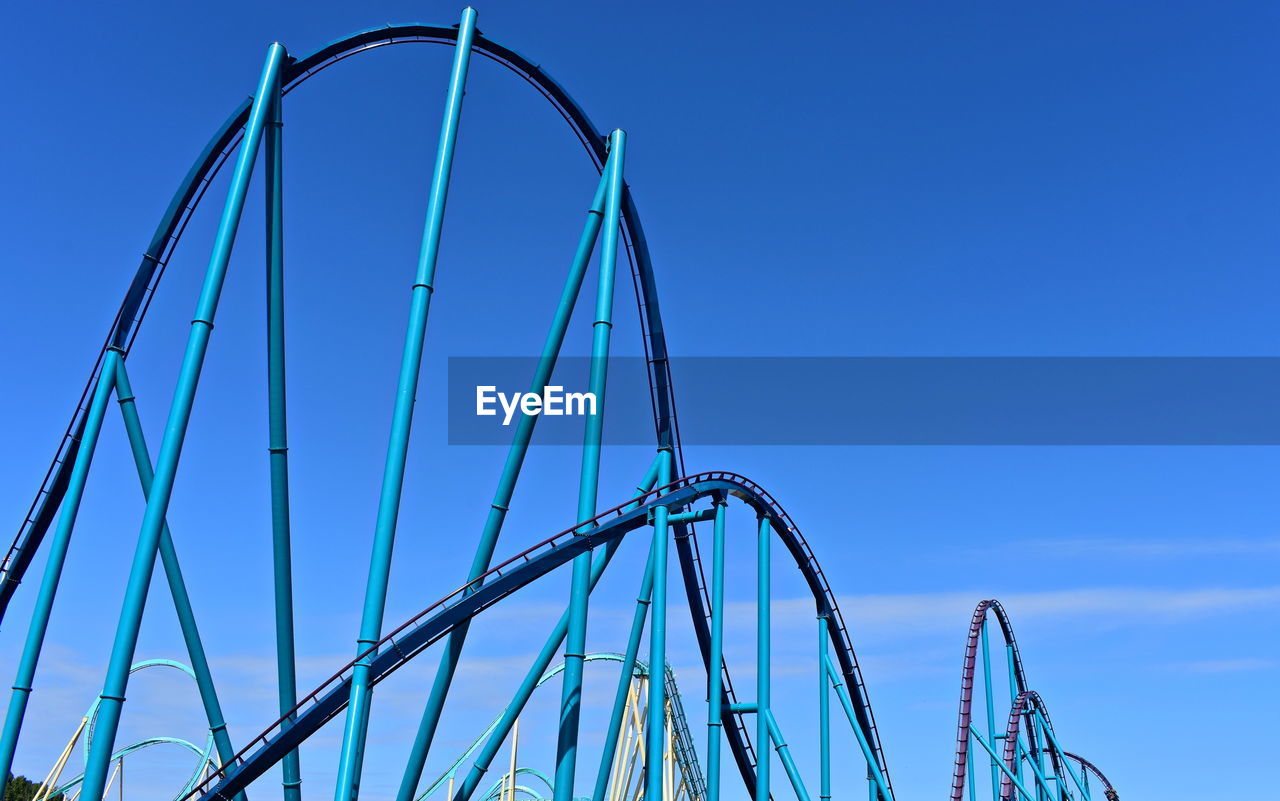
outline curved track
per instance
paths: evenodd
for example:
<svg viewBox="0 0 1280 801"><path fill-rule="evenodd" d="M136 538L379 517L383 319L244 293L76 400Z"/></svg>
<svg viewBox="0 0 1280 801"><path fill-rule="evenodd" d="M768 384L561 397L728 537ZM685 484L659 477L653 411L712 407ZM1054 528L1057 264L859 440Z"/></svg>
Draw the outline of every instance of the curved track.
<svg viewBox="0 0 1280 801"><path fill-rule="evenodd" d="M204 801L232 797L346 708L353 669L362 662L370 664L371 684L377 684L461 624L545 574L571 561L577 554L607 545L648 524L652 510L661 505L677 513L699 500L723 493L736 497L769 521L771 528L796 559L797 566L811 586L820 579L812 570L811 552L800 531L774 499L747 478L728 472L710 472L684 478L640 496L603 512L591 520L576 524L495 566L477 580L460 587L406 621L303 698L297 706L244 746L227 765L192 795ZM832 628L832 640L847 680L850 676L836 628ZM820 594L815 599L818 617L833 615Z"/></svg>
<svg viewBox="0 0 1280 801"><path fill-rule="evenodd" d="M44 482L0 569L0 618L56 513L83 430L88 401L109 347L129 352L173 252L211 182L238 144L250 111L252 97L241 103L207 144L183 180L162 217L130 285ZM683 467L670 371L652 263L634 199L628 190L623 197L622 221L649 366L655 430L659 448L670 447ZM455 44L457 28L414 23L370 29L336 41L301 59L290 59L281 80L286 95L326 69L350 57L384 46L412 43ZM504 66L538 90L564 118L599 170L607 157L607 138L596 129L581 106L540 66L512 50L477 33L472 50ZM828 610L841 668L849 682L860 721L868 733L883 772L888 775L882 747L857 660L835 598L810 548L801 540L787 547L806 562L805 576L811 588L822 596L819 606ZM695 541L678 529L677 549L699 638L706 648L705 624L710 604ZM753 784L756 756L742 714L730 713L734 724L726 727L726 737L745 782ZM726 668L722 668L727 692L733 698L732 684Z"/></svg>
<svg viewBox="0 0 1280 801"><path fill-rule="evenodd" d="M832 589L813 551L790 516L762 487L734 473L708 472L680 478L573 526L491 569L416 615L363 652L247 745L192 796L207 799L232 797L348 706L354 673L368 669L369 687L381 681L431 645L537 578L595 548L613 549L629 533L650 523L655 509L682 512L700 500L733 496L753 509L787 548L813 596L816 617L825 622L838 673L851 698L848 714L866 738L868 759L885 778L879 801L893 801L883 749L850 636ZM174 194L143 256L44 481L0 568L0 617L18 587L63 499L89 415L89 400L112 351L122 359L129 353L175 249L213 179L239 144L254 104L251 97L237 107L204 148ZM655 436L658 450L672 453L680 474L684 472L668 356L652 263L634 199L626 189L621 194L621 237L631 270L648 363ZM749 794L755 795L757 749L748 733L745 705L738 703L726 664L714 664L713 632L708 623L713 605L691 519L671 524L695 634L708 672L720 674L725 713L724 734ZM1034 707L1048 720L1037 695L1027 693L1020 656L1005 612L996 601L985 601L974 614L966 647L952 801L962 801L969 760L970 725L976 657L989 612L995 613L1009 651L1017 692L1010 727ZM280 92L285 95L340 61L384 46L411 43L456 44L458 28L407 23L363 31L334 42L301 59L287 58L280 77ZM559 112L584 147L597 170L603 171L609 155L608 142L570 95L538 65L507 47L476 33L471 50L505 67L532 86ZM1086 760L1071 756L1109 787L1109 783ZM1007 797L1010 783L1004 782L1000 791Z"/></svg>

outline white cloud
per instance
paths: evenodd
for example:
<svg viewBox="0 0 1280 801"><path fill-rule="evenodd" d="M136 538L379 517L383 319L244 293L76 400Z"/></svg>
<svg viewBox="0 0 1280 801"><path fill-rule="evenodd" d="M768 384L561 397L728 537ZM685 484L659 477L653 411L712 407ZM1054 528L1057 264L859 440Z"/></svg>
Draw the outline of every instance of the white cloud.
<svg viewBox="0 0 1280 801"><path fill-rule="evenodd" d="M1079 538L1069 539L1036 541L1028 543L1029 547L1062 555L1102 557L1107 556L1128 556L1138 558L1181 558L1207 556L1280 556L1280 539L1267 538L1257 539L1229 538L1215 538L1191 540L1145 540L1110 538Z"/></svg>
<svg viewBox="0 0 1280 801"><path fill-rule="evenodd" d="M1256 658L1234 658L1230 659L1206 660L1183 663L1175 666L1179 669L1195 673L1220 673L1274 670L1280 667L1280 662L1272 659Z"/></svg>
<svg viewBox="0 0 1280 801"><path fill-rule="evenodd" d="M1127 625L1176 622L1216 614L1228 614L1267 608L1280 604L1280 586L1249 588L1207 588L1186 590L1120 587L1086 588L999 594L999 598L1017 628L1018 623L1040 618L1064 617L1085 618L1111 625ZM977 603L988 595L977 592L845 595L837 599L848 624L859 630L890 628L913 632L923 630L954 630L966 625ZM776 600L773 609L774 626L807 626L814 616L814 604L810 598ZM755 614L753 603L732 603L728 610L728 623L737 626L754 626Z"/></svg>

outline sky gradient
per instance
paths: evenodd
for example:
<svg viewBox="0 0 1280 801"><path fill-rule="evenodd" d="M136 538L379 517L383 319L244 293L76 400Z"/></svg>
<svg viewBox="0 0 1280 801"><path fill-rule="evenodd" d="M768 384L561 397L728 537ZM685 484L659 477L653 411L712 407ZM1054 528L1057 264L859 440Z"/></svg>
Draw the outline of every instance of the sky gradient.
<svg viewBox="0 0 1280 801"><path fill-rule="evenodd" d="M481 31L537 61L575 96L598 126L629 131L627 171L652 248L670 349L682 356L1280 356L1276 216L1280 185L1274 4L1239 2L949 6L942 4L492 3L478 4ZM1269 724L1280 712L1280 510L1273 494L1280 454L1266 447L705 447L687 449L688 470L731 469L765 485L804 529L841 599L868 682L900 801L942 797L948 786L965 624L980 598L1001 598L1016 626L1032 685L1046 698L1063 744L1097 762L1128 800L1262 796L1271 786ZM438 3L229 3L14 5L6 16L17 36L0 54L10 116L1 226L8 266L0 307L8 370L0 508L20 522L158 216L201 146L253 87L270 41L301 55L349 32L390 22L455 23L460 7ZM387 431L450 51L412 45L351 59L289 96L285 109L285 188L291 444L300 686L309 689L352 656ZM539 348L596 179L579 145L548 105L501 67L476 60L464 110L386 620L392 626L461 584L505 449L447 445L443 377L449 356L532 356ZM260 184L252 187L169 517L237 743L274 720ZM16 770L42 777L99 688L143 506L119 420L109 416L64 576ZM566 570L479 622L429 776L489 721L535 652L568 591ZM129 363L153 451L157 446L227 176L222 175L185 236ZM578 460L570 447L534 448L498 553L507 556L574 522ZM364 799L391 797L436 658L428 654L378 690ZM814 625L796 572L777 568L777 699L797 710L788 732L804 731ZM197 695L174 677L146 677L131 688L122 735L202 736ZM729 652L740 684L751 683L752 523L744 516L731 530ZM631 544L594 597L590 650L620 650L644 549ZM183 656L162 582L155 584L138 657ZM600 506L620 502L649 463L645 447L606 451ZM130 784L145 799L180 785L186 754L141 757ZM338 732L331 726L303 748L304 777L318 798L331 791ZM672 662L701 716L697 663L683 609L673 608ZM0 669L13 672L33 597L25 586L0 631ZM641 354L630 287L619 282L615 354ZM565 353L588 354L591 302L580 302ZM529 740L550 742L554 690L538 697ZM605 698L613 677L588 672L588 699ZM1206 749L1227 755L1211 770L1200 767Z"/></svg>

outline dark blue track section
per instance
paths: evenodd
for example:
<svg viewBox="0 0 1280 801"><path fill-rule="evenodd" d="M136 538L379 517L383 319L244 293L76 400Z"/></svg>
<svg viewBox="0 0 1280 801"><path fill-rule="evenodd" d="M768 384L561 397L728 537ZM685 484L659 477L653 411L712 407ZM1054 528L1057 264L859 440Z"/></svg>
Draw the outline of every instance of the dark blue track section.
<svg viewBox="0 0 1280 801"><path fill-rule="evenodd" d="M793 555L802 573L810 580L810 562L804 557L809 548L785 511L754 483L734 473L712 472L685 478L646 494L638 507L634 499L563 531L494 568L471 584L460 588L415 616L347 665L246 746L227 766L195 791L190 798L205 801L232 798L347 707L351 670L359 660L369 660L372 685L377 684L458 626L585 551L607 545L648 524L650 510L661 505L679 512L702 498L725 494L738 498L769 520L775 533ZM820 593L815 593L816 615L833 615ZM854 673L845 667L847 655L833 636L846 680L851 680ZM585 524L594 526L578 535Z"/></svg>
<svg viewBox="0 0 1280 801"><path fill-rule="evenodd" d="M172 254L212 180L239 143L252 101L249 97L235 109L200 153L172 198L145 251L44 482L0 569L0 620L60 506L91 392L108 348L129 352ZM622 224L649 365L655 436L659 448L671 448L683 473L683 462L666 344L652 262L633 196L627 190L623 195ZM882 771L888 775L878 733L851 642L833 595L811 550L785 515L778 516L779 534L800 565L815 597L819 613L829 617L837 659L854 699L856 713L873 746ZM336 41L303 58L289 60L281 77L286 95L318 73L351 56L383 46L408 43L455 44L457 28L413 23L370 29ZM558 110L583 145L598 170L606 160L606 138L595 128L583 108L537 64L513 50L477 34L473 51L502 65L530 84ZM677 526L677 549L696 632L705 652L705 626L709 603L695 539L690 530ZM726 719L725 736L748 791L754 787L755 755L741 714L729 714ZM749 482L754 496L772 501L764 491ZM732 687L727 669L721 667L727 689Z"/></svg>

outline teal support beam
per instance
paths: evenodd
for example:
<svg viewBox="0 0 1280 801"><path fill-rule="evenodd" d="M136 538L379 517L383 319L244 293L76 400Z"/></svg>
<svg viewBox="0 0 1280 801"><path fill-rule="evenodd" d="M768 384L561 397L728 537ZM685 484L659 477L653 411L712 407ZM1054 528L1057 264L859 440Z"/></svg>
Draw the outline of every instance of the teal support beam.
<svg viewBox="0 0 1280 801"><path fill-rule="evenodd" d="M1015 765L1024 758L1030 767L1035 781L1037 796L1049 796L1057 794L1054 788L1050 783L1050 778L1043 773L1037 763L1030 755L1019 739L1016 745L1016 753L1020 754L1019 758L1015 760Z"/></svg>
<svg viewBox="0 0 1280 801"><path fill-rule="evenodd" d="M1018 683L1018 678L1016 652L1012 643L1007 643L1005 649L1010 693L1009 697L1015 700L1018 696L1020 691ZM1015 776L1021 778L1021 759L1014 761L1013 771Z"/></svg>
<svg viewBox="0 0 1280 801"><path fill-rule="evenodd" d="M975 759L971 758L966 760L966 767L968 787L968 793L970 801L976 801L976 782Z"/></svg>
<svg viewBox="0 0 1280 801"><path fill-rule="evenodd" d="M799 801L812 801L808 793L798 769L790 752L789 747L782 736L773 712L769 711L760 716L766 720L767 727L771 741L778 755L794 791ZM761 750L767 753L766 749Z"/></svg>
<svg viewBox="0 0 1280 801"><path fill-rule="evenodd" d="M40 655L87 479L105 413L115 381L115 365L121 356L115 348L107 351L88 410L84 432L73 464L70 479L62 503L61 514L50 545L50 549L11 692L10 700L0 741L0 796L4 795Z"/></svg>
<svg viewBox="0 0 1280 801"><path fill-rule="evenodd" d="M626 137L622 130L614 130L610 138L610 150L605 169L608 179L598 275L598 287L588 391L596 398L595 413L586 416L579 490L578 521L585 521L595 516L598 493L599 475L617 257L618 252ZM579 727L581 714L583 665L585 654L591 560L589 551L574 558L572 569L569 615L557 745L554 801L572 801L576 774ZM653 668L661 676L662 665Z"/></svg>
<svg viewBox="0 0 1280 801"><path fill-rule="evenodd" d="M1027 789L1012 773L997 756L995 751L981 736L971 725L969 731L970 737L975 741L994 759L996 759L997 768L1005 774L1026 801L1034 801L1033 797Z"/></svg>
<svg viewBox="0 0 1280 801"><path fill-rule="evenodd" d="M1080 776L1071 768L1070 764L1051 727L1038 708L1034 713L1039 721L1042 729L1051 745L1059 755L1059 760L1077 787L1084 796L1085 801L1090 801L1087 787L1082 781Z"/></svg>
<svg viewBox="0 0 1280 801"><path fill-rule="evenodd" d="M265 144L267 316L268 414L268 451L269 457L278 695L280 715L288 715L296 704L297 688L294 625L288 466L284 298L283 201L283 138L282 97L278 83L273 89L268 123L264 133ZM282 759L282 784L284 801L301 801L301 772L298 752L294 749Z"/></svg>
<svg viewBox="0 0 1280 801"><path fill-rule="evenodd" d="M412 293L411 308L402 357L376 522L357 650L362 655L380 639L396 529L404 482L413 414L448 191L477 16L475 10L467 7L462 13L428 201L422 244ZM335 795L336 801L354 801L357 797L371 701L367 656L353 668L350 697L340 754Z"/></svg>
<svg viewBox="0 0 1280 801"><path fill-rule="evenodd" d="M982 664L985 698L985 703L988 732L994 732L996 724L995 719L995 708L993 690L992 669L990 653L988 631L989 625L988 620L984 617L980 632L980 646L982 657ZM993 801L1000 801L999 784L999 773L995 757L991 757L990 764L990 771Z"/></svg>
<svg viewBox="0 0 1280 801"><path fill-rule="evenodd" d="M538 395L550 381L596 244L602 221L608 177L606 172L600 180L594 197L531 383L530 391ZM413 801L440 718L470 625L469 621L458 626L447 638L397 795L397 801ZM518 478L540 415L521 415L517 418L515 431L471 566L467 580L474 581L488 570L511 503ZM652 472L656 478L656 461Z"/></svg>
<svg viewBox="0 0 1280 801"><path fill-rule="evenodd" d="M767 747L770 737L768 723L771 700L771 587L771 532L769 519L766 514L759 517L758 548L757 603L757 700L758 708L756 737L760 747L757 763L757 776L755 794L756 801L770 801L770 760Z"/></svg>
<svg viewBox="0 0 1280 801"><path fill-rule="evenodd" d="M604 801L607 792L634 671L639 651L652 594L654 572L652 543L637 598L626 649L621 665L609 722L605 730L605 740L602 748L600 764L592 796L595 801ZM657 680L663 680L662 674L658 674Z"/></svg>
<svg viewBox="0 0 1280 801"><path fill-rule="evenodd" d="M653 526L652 555L654 574L652 599L649 668L652 674L663 676L666 668L666 641L669 527L668 522L669 508L660 505L653 508ZM665 729L665 681L651 679L646 714L647 738L645 748L645 765L650 766L661 765L666 744ZM663 799L663 778L661 770L649 769L645 772L645 798ZM663 463L658 481L659 486L669 484L672 480L674 458L670 451L663 451Z"/></svg>
<svg viewBox="0 0 1280 801"><path fill-rule="evenodd" d="M714 520L715 514L714 508L676 513L669 515L669 524L674 525L709 521Z"/></svg>
<svg viewBox="0 0 1280 801"><path fill-rule="evenodd" d="M858 743L868 768L871 773L880 798L892 801L893 797L889 790L887 781L875 758L874 752L862 727L857 718L850 695L841 675L831 660L826 658L826 670Z"/></svg>
<svg viewBox="0 0 1280 801"><path fill-rule="evenodd" d="M830 688L825 668L829 652L829 618L824 615L818 618L818 671L820 791L820 800L830 801L831 797L830 728Z"/></svg>
<svg viewBox="0 0 1280 801"><path fill-rule="evenodd" d="M224 716L216 691L204 646L198 630L191 601L185 583L170 530L166 522L162 528L158 551L167 579L181 631L190 661L191 674L194 679L204 708L218 758L225 764L234 756L235 750L230 741ZM116 392L129 442L145 500L149 497L154 479L153 468L134 394L127 372L124 358L116 360ZM237 798L244 799L242 793Z"/></svg>
<svg viewBox="0 0 1280 801"><path fill-rule="evenodd" d="M727 500L722 494L715 501L714 512L712 558L710 642L708 681L708 718L707 777L708 801L720 801L721 751L723 732L723 706L725 702L723 682L724 566Z"/></svg>
<svg viewBox="0 0 1280 801"><path fill-rule="evenodd" d="M144 608L184 442L223 284L272 98L271 88L277 85L286 50L280 44L271 45L254 98L196 310L155 467L155 475L142 522L102 694L94 741L86 765L82 799L98 799L103 795Z"/></svg>
<svg viewBox="0 0 1280 801"><path fill-rule="evenodd" d="M569 623L569 612L566 610L526 674L514 696L476 757L466 776L454 796L453 801L468 801L475 792L532 693L558 653L565 639ZM654 459L643 480L637 487L637 498L648 492L662 477L662 467L670 456L663 450ZM593 562L590 587L594 588L621 542L618 538L607 544L602 554ZM626 507L627 511L638 505L638 501Z"/></svg>
<svg viewBox="0 0 1280 801"><path fill-rule="evenodd" d="M1032 759L1039 773L1048 779L1056 779L1045 763L1045 750L1046 739L1040 725L1040 719L1034 716L1030 716L1030 729L1035 735L1033 741L1035 745L1035 751ZM1047 797L1051 797L1057 793L1051 795L1046 781L1043 793Z"/></svg>

